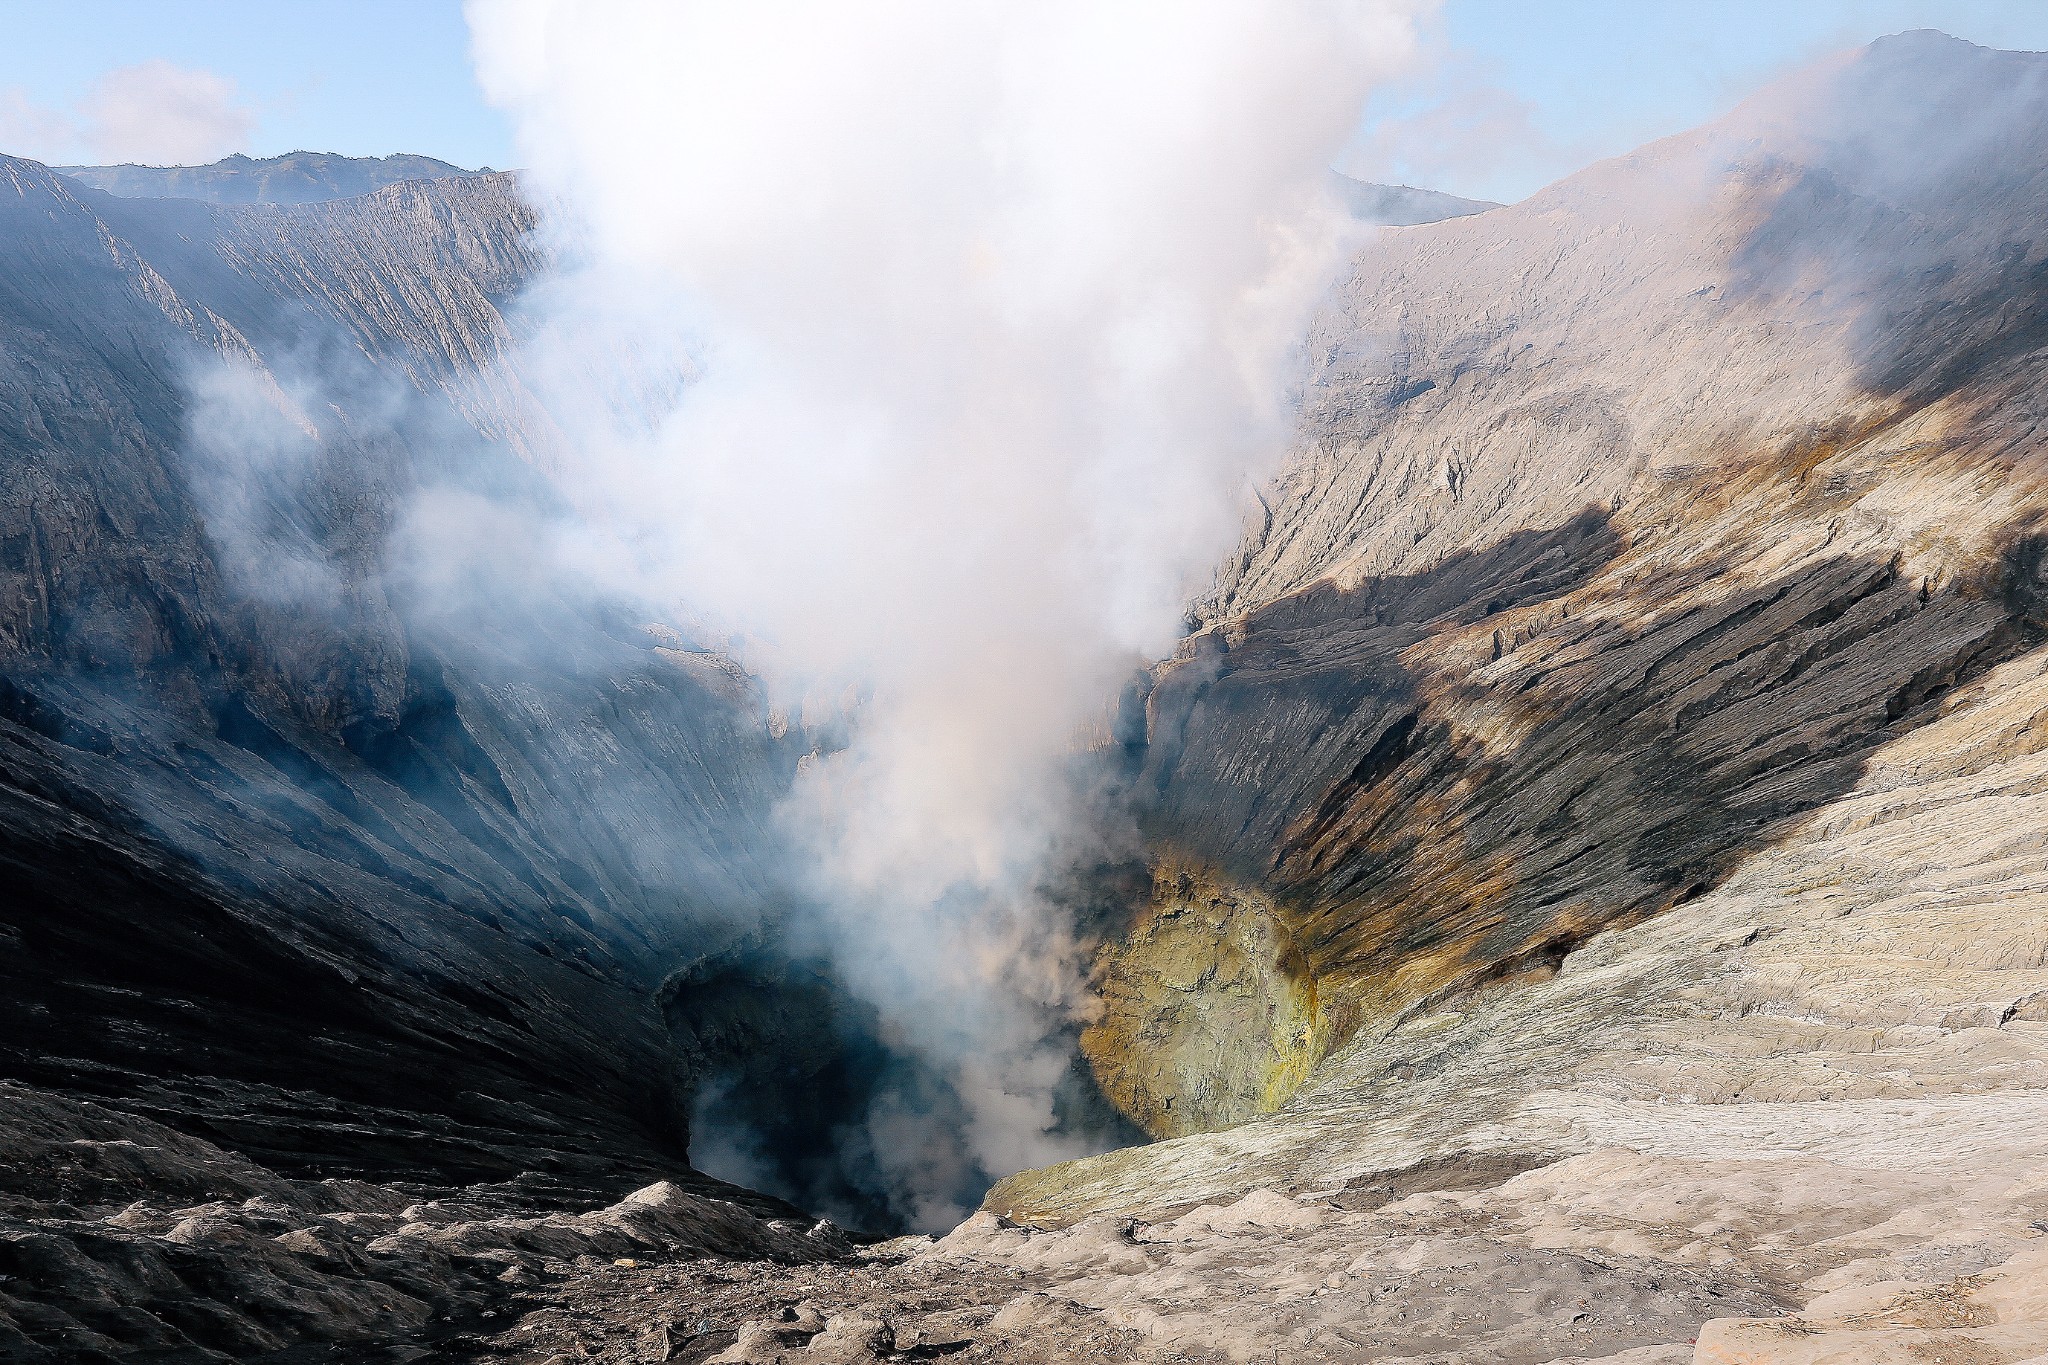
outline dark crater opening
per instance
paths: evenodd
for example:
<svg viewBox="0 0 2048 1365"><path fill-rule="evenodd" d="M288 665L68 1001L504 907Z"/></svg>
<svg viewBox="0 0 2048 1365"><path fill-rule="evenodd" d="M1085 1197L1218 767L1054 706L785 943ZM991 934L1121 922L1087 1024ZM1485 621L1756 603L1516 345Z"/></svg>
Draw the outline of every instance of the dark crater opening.
<svg viewBox="0 0 2048 1365"><path fill-rule="evenodd" d="M788 1200L861 1236L879 1238L921 1228L920 1211L945 1206L970 1209L1005 1171L986 1169L970 1148L971 1110L945 1071L890 1039L877 1010L847 990L823 958L793 958L758 942L691 963L665 980L659 1001L690 1091L690 1161L706 1174ZM1064 1040L1072 1060L1053 1098L1057 1132L1084 1138L1098 1151L1148 1140L1102 1094L1078 1047L1077 1025Z"/></svg>

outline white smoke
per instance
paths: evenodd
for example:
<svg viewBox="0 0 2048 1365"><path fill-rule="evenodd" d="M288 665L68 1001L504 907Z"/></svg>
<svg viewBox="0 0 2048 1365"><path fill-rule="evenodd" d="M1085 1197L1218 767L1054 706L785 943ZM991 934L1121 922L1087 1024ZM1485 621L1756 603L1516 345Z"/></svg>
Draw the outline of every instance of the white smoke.
<svg viewBox="0 0 2048 1365"><path fill-rule="evenodd" d="M555 405L567 442L557 472L593 530L592 561L767 643L751 659L788 696L858 686L864 699L852 748L809 763L788 811L814 834L824 947L904 1046L944 1066L965 1107L966 1158L993 1174L1078 1154L1052 1131L1051 1095L1068 1058L1045 1039L1077 1004L1075 947L1036 891L1047 873L1089 847L1063 775L1076 737L1137 661L1173 647L1187 598L1238 531L1242 492L1287 438L1289 377L1307 313L1343 256L1350 227L1328 195L1329 168L1373 86L1410 62L1427 0L1104 0L701 3L473 0L469 13L484 88L515 116L531 179L588 268L551 292L585 342L609 300L629 299L620 334L645 336L646 299L673 300L692 356L686 385L635 376L606 389L676 396L648 421L591 420L585 404ZM927 1226L958 1216L946 1154L907 1137L901 1110L874 1116L870 1137ZM561 392L562 333L522 357L536 388Z"/></svg>

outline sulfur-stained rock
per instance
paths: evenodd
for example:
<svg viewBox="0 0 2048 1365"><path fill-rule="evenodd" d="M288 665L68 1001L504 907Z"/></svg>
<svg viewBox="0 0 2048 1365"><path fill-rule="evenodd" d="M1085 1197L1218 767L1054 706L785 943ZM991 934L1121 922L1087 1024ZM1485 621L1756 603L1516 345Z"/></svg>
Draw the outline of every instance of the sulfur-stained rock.
<svg viewBox="0 0 2048 1365"><path fill-rule="evenodd" d="M1320 996L1311 970L1285 919L1264 896L1169 859L1156 868L1153 901L1097 962L1095 987L1104 1009L1082 1034L1081 1047L1106 1095L1154 1135L1170 1136L1220 1127L1280 1107L1343 1030Z"/></svg>

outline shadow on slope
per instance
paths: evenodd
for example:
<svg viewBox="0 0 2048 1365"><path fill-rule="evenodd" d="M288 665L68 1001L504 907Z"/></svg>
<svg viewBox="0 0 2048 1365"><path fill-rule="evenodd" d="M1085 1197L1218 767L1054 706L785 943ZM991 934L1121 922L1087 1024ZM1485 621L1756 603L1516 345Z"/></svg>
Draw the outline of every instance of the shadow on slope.
<svg viewBox="0 0 2048 1365"><path fill-rule="evenodd" d="M1711 888L1797 817L1847 792L1875 748L1935 716L1946 692L2040 642L2047 619L2039 536L2012 533L1995 570L1937 591L1902 578L1895 559L1822 553L1754 574L1759 546L1653 561L1626 548L1603 514L1591 511L1553 532L1516 534L1490 550L1452 557L1429 573L1300 593L1198 637L1158 678L1127 749L1134 794L1155 847L1215 867L1271 897L1320 1015L1310 1023L1328 1050L1361 1026L1485 980L1553 972L1568 951L1597 930L1634 922Z"/></svg>

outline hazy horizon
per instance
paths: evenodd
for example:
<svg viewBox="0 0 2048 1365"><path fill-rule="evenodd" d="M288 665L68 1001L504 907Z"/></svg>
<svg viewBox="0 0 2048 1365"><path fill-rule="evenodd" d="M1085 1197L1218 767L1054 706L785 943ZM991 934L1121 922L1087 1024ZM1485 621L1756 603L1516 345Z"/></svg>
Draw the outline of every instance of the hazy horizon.
<svg viewBox="0 0 2048 1365"><path fill-rule="evenodd" d="M89 0L60 7L0 0L9 43L0 57L0 152L63 165L194 165L239 153L260 159L302 151L356 156L425 155L468 169L516 165L512 127L482 96L473 71L469 25L460 0L268 6L237 0L173 7L119 0ZM1748 0L1706 8L1574 2L1536 8L1493 0L1445 0L1420 5L1422 49L1403 77L1376 88L1335 168L1359 179L1439 190L1469 198L1512 202L1585 165L1709 120L1791 68L1890 33L1929 26L1982 45L2011 49L2048 49L2048 7L2011 0L1835 0L1789 7Z"/></svg>

